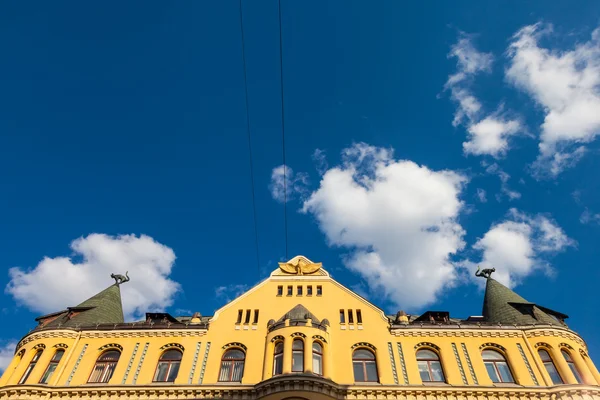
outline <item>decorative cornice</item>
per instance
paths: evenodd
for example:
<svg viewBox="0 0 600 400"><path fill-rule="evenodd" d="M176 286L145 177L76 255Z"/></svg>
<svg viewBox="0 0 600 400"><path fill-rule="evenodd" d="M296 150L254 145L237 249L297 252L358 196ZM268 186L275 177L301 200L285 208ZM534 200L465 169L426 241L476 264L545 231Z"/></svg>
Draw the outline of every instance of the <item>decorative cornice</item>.
<svg viewBox="0 0 600 400"><path fill-rule="evenodd" d="M247 348L244 344L237 342L233 342L226 344L221 348L224 350L230 348L240 348L244 350L244 352L247 352Z"/></svg>
<svg viewBox="0 0 600 400"><path fill-rule="evenodd" d="M432 343L428 342L420 342L415 345L414 348L416 350L420 348L431 348L437 351L438 352L440 351L440 347Z"/></svg>
<svg viewBox="0 0 600 400"><path fill-rule="evenodd" d="M357 348L364 347L369 348L375 351L376 349L377 348L373 345L369 343L365 342L359 342L350 347L353 350Z"/></svg>
<svg viewBox="0 0 600 400"><path fill-rule="evenodd" d="M504 353L506 353L506 348L496 343L485 343L480 346L479 347L479 351L483 350L487 348L492 348L497 349L503 352Z"/></svg>
<svg viewBox="0 0 600 400"><path fill-rule="evenodd" d="M164 345L159 349L162 351L169 349L176 348L182 351L182 352L185 350L183 346L181 344L177 343L169 343Z"/></svg>
<svg viewBox="0 0 600 400"><path fill-rule="evenodd" d="M110 343L100 347L98 350L101 351L109 349L116 349L120 351L121 352L123 351L123 347L119 344L115 343Z"/></svg>
<svg viewBox="0 0 600 400"><path fill-rule="evenodd" d="M313 335L312 338L313 340L317 340L323 342L323 343L327 343L326 339L323 337L319 335Z"/></svg>

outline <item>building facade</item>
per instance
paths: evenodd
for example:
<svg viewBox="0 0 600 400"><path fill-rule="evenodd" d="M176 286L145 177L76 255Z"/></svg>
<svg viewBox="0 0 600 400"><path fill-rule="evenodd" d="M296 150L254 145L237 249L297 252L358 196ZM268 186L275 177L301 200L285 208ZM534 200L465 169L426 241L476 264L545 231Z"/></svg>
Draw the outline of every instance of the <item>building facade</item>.
<svg viewBox="0 0 600 400"><path fill-rule="evenodd" d="M148 313L145 322L124 322L120 294L121 286L129 277L114 276L116 283L77 306L37 318L38 326L23 337L16 347L14 358L0 379L0 400L39 399L369 399L451 400L600 399L600 374L589 356L585 341L565 324L566 315L527 301L492 278L489 270L478 274L487 280L482 315L461 319L452 318L447 311L429 311L421 315L408 315L401 311L391 316L331 278L319 264L298 255L273 272L270 277L215 312L213 316L174 317L166 313Z"/></svg>

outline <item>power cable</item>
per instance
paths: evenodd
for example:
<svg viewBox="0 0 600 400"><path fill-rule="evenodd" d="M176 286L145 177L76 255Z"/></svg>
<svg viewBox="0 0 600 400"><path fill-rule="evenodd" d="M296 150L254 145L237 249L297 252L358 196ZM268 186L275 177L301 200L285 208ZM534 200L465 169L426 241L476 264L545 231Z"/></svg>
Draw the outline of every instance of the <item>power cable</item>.
<svg viewBox="0 0 600 400"><path fill-rule="evenodd" d="M285 119L284 96L283 58L282 35L282 21L281 0L278 0L279 27L280 65L280 77L281 99L281 114L282 136L282 150L284 190L284 221L285 243L285 255L287 261L288 259L288 233L287 210L287 169L286 160L285 137Z"/></svg>

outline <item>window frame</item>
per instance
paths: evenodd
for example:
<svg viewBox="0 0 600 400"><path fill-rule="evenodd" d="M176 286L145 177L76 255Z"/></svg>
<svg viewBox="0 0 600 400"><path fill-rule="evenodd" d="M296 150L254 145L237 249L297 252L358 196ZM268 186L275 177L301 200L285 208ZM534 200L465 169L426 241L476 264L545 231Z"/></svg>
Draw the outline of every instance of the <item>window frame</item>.
<svg viewBox="0 0 600 400"><path fill-rule="evenodd" d="M282 296L283 294L283 287L284 286L280 285L278 286L277 287L277 296Z"/></svg>
<svg viewBox="0 0 600 400"><path fill-rule="evenodd" d="M303 339L297 337L293 339L292 343L291 372L301 373L305 371L304 361L305 343ZM294 365L294 357L297 353L301 355L300 361L301 359L301 363L300 367ZM296 349L295 346L296 343L301 343L301 349Z"/></svg>
<svg viewBox="0 0 600 400"><path fill-rule="evenodd" d="M353 349L352 358L352 362L354 378L354 382L359 382L363 383L366 382L372 382L379 383L379 373L377 365L377 357L375 351L367 347L358 347ZM365 380L357 380L354 371L354 367L356 363L361 364ZM355 353L360 350L364 350L370 353L374 357L371 359L365 359L355 358ZM375 367L375 380L369 380L368 372L367 368L367 364L373 364Z"/></svg>
<svg viewBox="0 0 600 400"><path fill-rule="evenodd" d="M493 383L518 383L515 379L514 374L507 357L505 353L500 351L496 348L490 347L485 348L481 349L481 357L487 372L487 363L491 363L497 376L498 376L499 380L498 382L494 382L491 376L490 377L488 371L488 376ZM496 364L505 363L510 375L512 381L504 381L500 370ZM483 353L486 351L494 352L502 356L502 360L494 359L488 359L484 358Z"/></svg>
<svg viewBox="0 0 600 400"><path fill-rule="evenodd" d="M275 342L274 346L273 355L273 368L272 375L275 376L283 374L283 362L284 346L284 342L285 341L282 340ZM276 368L278 364L276 360L280 360L279 364L281 367L281 371L277 373ZM282 350L278 351L278 346L281 345L280 349Z"/></svg>
<svg viewBox="0 0 600 400"><path fill-rule="evenodd" d="M305 295L309 296L312 296L312 285L307 285L307 294Z"/></svg>
<svg viewBox="0 0 600 400"><path fill-rule="evenodd" d="M323 376L323 360L324 346L322 342L314 340L311 348L312 350L312 371L315 375L322 376ZM319 361L319 366L320 372L314 372L315 355ZM319 345L320 349L321 349L320 352L315 350L314 346L315 344Z"/></svg>
<svg viewBox="0 0 600 400"><path fill-rule="evenodd" d="M179 369L172 382L168 380L168 379L171 372L172 368L175 363L178 363L180 368L183 357L183 352L178 348L174 347L170 347L165 349L161 354L156 365L155 371L152 382L155 383L170 383L174 382L179 374ZM161 363L168 364L168 367L165 376L165 380L157 380L157 376ZM171 351L175 351L180 354L180 358L177 360L162 360L162 359L166 353Z"/></svg>
<svg viewBox="0 0 600 400"><path fill-rule="evenodd" d="M432 383L437 383L441 382L445 384L446 380L445 372L441 360L441 356L438 350L428 347L421 347L417 349L415 354L417 361L417 365L419 366L421 362L426 363L430 379L425 381L421 378L422 382ZM435 362L439 363L442 377L442 380L435 380L433 371L431 367L431 362ZM419 351L429 351L435 354L436 358L419 357ZM419 373L420 376L420 370Z"/></svg>
<svg viewBox="0 0 600 400"><path fill-rule="evenodd" d="M362 324L362 313L360 309L357 309L356 312L356 316L357 324Z"/></svg>
<svg viewBox="0 0 600 400"><path fill-rule="evenodd" d="M97 357L87 381L88 384L98 384L109 383L112 378L117 366L120 359L122 353L119 349L113 348L109 348L104 351ZM99 363L103 366L102 372L100 374L98 380L91 381L94 374ZM119 356L115 360L111 359L102 360L100 359L110 353L118 353ZM112 365L112 371L110 366Z"/></svg>
<svg viewBox="0 0 600 400"><path fill-rule="evenodd" d="M287 288L287 296L293 296L293 285L288 285Z"/></svg>
<svg viewBox="0 0 600 400"><path fill-rule="evenodd" d="M318 296L322 296L322 287L321 285L317 285L316 290L316 295Z"/></svg>
<svg viewBox="0 0 600 400"><path fill-rule="evenodd" d="M29 378L32 372L35 368L41 357L44 350L43 348L38 348L40 349L36 349L36 351L28 364L26 369L21 378L18 382L19 385L25 384Z"/></svg>
<svg viewBox="0 0 600 400"><path fill-rule="evenodd" d="M62 348L60 348L56 350L51 359L48 363L47 367L41 377L39 383L42 384L48 384L48 382L56 370L61 361L64 356L65 350ZM54 369L50 372L48 376L45 376L49 373L48 372L53 365ZM57 360L56 361L57 354L61 354L59 359Z"/></svg>
<svg viewBox="0 0 600 400"><path fill-rule="evenodd" d="M225 350L222 355L221 360L218 378L218 382L237 382L241 383L244 375L245 367L246 352L241 348L237 347L233 347ZM227 362L230 363L230 371L229 376L227 380L222 380L221 377L223 369L223 365ZM225 357L228 353L234 351L238 351L242 353L243 357L241 358L232 358L226 359ZM241 372L239 380L233 380L233 377L236 365L238 365L241 364Z"/></svg>
<svg viewBox="0 0 600 400"><path fill-rule="evenodd" d="M573 374L575 378L579 384L584 384L584 382L581 374L571 354L566 348L562 347L560 350L561 354L565 360L569 368Z"/></svg>
<svg viewBox="0 0 600 400"><path fill-rule="evenodd" d="M550 378L553 385L560 385L565 384L565 380L557 367L551 354L551 349L544 346L542 346L537 349L538 358L539 357L546 372ZM554 382L552 375L548 368L549 364L554 370L560 381L561 382ZM544 352L547 356L547 360L541 353Z"/></svg>

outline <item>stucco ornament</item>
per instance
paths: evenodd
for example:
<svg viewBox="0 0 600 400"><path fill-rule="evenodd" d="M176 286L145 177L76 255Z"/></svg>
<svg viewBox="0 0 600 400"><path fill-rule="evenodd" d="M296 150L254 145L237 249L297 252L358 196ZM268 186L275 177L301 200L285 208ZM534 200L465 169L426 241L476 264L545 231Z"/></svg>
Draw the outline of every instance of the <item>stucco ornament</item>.
<svg viewBox="0 0 600 400"><path fill-rule="evenodd" d="M280 269L285 272L291 274L299 275L312 274L318 271L322 267L322 263L314 263L302 256L297 256L287 262L280 262L279 265Z"/></svg>

